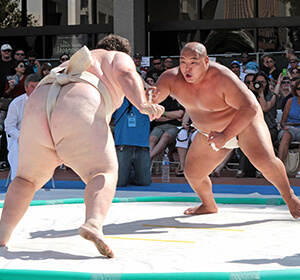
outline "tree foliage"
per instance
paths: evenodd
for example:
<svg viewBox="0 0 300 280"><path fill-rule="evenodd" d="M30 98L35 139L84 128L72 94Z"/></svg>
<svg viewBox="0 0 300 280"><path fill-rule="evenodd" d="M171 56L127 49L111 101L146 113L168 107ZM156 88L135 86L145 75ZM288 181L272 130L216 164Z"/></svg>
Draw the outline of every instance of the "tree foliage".
<svg viewBox="0 0 300 280"><path fill-rule="evenodd" d="M4 28L9 27L17 27L22 25L22 12L19 8L20 0L0 0L0 8L1 6L0 13L0 27ZM37 22L33 14L27 14L27 26L35 26Z"/></svg>

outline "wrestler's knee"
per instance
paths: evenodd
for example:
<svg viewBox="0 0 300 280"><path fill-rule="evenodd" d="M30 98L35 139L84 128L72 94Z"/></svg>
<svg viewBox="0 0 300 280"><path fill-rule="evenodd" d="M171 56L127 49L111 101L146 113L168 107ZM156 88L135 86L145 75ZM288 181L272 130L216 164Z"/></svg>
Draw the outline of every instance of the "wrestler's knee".
<svg viewBox="0 0 300 280"><path fill-rule="evenodd" d="M97 172L91 173L89 177L85 179L85 180L87 184L93 181L97 181L97 185L106 185L116 187L118 175L117 170L110 170L112 171L102 172Z"/></svg>

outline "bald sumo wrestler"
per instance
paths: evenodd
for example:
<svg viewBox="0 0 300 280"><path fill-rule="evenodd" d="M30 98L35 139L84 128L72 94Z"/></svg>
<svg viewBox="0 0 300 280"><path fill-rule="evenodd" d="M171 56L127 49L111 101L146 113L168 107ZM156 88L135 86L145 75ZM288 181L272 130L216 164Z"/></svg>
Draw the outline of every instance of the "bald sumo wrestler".
<svg viewBox="0 0 300 280"><path fill-rule="evenodd" d="M216 213L218 209L213 196L212 185L209 175L225 158L232 148L240 147L255 167L260 170L266 179L276 186L287 205L292 216L296 219L300 216L300 203L290 186L283 163L275 156L268 128L265 122L261 108L253 93L227 68L215 62L210 62L204 45L196 42L186 44L180 55L180 65L164 72L155 85L156 87L151 87L154 103L160 103L170 94L181 103L189 114L196 128L201 132L197 134L190 147L186 158L185 175L190 185L201 199L202 205L185 210L185 215L194 215Z"/></svg>
<svg viewBox="0 0 300 280"><path fill-rule="evenodd" d="M101 254L110 257L115 256L106 242L103 232L103 223L114 196L117 182L118 165L113 138L110 130L109 123L111 115L123 102L124 94L141 113L149 115L151 120L159 117L164 113L164 108L156 104L151 104L147 102L142 81L130 56L130 45L127 39L114 35L109 35L100 41L95 50L90 51L85 47L75 53L69 61L56 68L44 79L40 83L27 101L20 133L18 170L16 178L11 182L6 195L0 223L0 246L6 246L14 229L27 210L34 195L53 175L56 168L62 164L71 167L80 177L86 185L84 196L86 211L86 218L84 223L79 229L79 234L84 238L93 242Z"/></svg>

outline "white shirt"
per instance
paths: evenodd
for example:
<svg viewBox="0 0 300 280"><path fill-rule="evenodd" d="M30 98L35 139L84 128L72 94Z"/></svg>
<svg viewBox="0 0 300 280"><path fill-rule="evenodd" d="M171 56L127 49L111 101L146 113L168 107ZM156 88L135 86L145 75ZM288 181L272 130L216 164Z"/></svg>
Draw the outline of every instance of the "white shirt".
<svg viewBox="0 0 300 280"><path fill-rule="evenodd" d="M22 122L25 106L28 99L28 97L26 93L25 93L20 96L14 99L10 104L8 109L6 118L4 122L5 126L5 130L7 134L8 137L14 139L18 139Z"/></svg>

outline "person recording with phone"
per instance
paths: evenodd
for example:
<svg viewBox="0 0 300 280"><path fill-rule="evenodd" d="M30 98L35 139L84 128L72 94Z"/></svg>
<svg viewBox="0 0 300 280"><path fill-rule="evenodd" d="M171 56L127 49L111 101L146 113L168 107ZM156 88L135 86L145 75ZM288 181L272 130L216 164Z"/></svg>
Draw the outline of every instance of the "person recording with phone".
<svg viewBox="0 0 300 280"><path fill-rule="evenodd" d="M277 97L277 108L280 109L284 110L285 101L284 103L283 100L290 94L291 90L290 84L290 80L292 77L289 71L286 70L288 69L283 69L278 78L274 91Z"/></svg>

